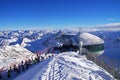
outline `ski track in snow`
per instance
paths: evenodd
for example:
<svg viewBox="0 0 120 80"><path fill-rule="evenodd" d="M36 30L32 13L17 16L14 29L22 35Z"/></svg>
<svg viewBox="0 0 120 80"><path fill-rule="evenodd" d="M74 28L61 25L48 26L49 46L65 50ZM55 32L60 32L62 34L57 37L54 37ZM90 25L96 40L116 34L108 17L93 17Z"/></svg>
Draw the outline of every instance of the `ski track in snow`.
<svg viewBox="0 0 120 80"><path fill-rule="evenodd" d="M62 53L54 57L49 63L49 64L40 71L38 71L34 77L33 76L32 80L113 80L113 79L110 74L106 72L101 68L91 61L89 61L84 57L86 56L83 56L79 57L76 53L70 52L66 52L68 53Z"/></svg>

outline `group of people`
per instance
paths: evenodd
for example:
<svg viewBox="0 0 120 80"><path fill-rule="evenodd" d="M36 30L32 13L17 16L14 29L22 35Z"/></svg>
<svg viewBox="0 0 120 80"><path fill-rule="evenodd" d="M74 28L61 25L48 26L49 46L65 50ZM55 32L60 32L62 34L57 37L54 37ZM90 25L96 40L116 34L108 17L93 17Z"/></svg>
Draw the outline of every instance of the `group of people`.
<svg viewBox="0 0 120 80"><path fill-rule="evenodd" d="M43 60L52 56L54 55L49 56L51 55L48 56L46 53L44 56L42 56L38 54L37 54L35 58L33 59L28 59L24 61L21 61L21 63L17 65L15 63L13 66L9 66L11 67L7 70L5 71L7 72L2 73L4 74L0 73L0 80L4 80L8 79L8 80L13 78L20 73L24 72L26 70L31 66L39 62L43 61Z"/></svg>

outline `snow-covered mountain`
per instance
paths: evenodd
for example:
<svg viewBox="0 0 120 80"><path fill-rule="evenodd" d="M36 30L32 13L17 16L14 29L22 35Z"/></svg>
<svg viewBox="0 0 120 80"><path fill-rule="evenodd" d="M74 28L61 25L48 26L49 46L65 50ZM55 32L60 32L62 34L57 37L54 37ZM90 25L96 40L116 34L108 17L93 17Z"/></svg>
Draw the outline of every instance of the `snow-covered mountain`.
<svg viewBox="0 0 120 80"><path fill-rule="evenodd" d="M96 64L91 61L87 60L85 56L79 56L78 53L72 52L65 52L58 54L54 56L54 57L42 62L37 65L33 67L32 68L21 75L15 78L14 80L22 80L20 79L27 80L114 80L114 79L110 74L100 67L96 65Z"/></svg>
<svg viewBox="0 0 120 80"><path fill-rule="evenodd" d="M25 60L30 58L30 59L35 57L36 55L32 53L26 49L22 47L17 44L18 45L10 46L1 46L0 49L0 70L2 67L3 71L5 69L9 69L11 65L12 68L14 66L12 65L16 65L20 63L21 63L21 61Z"/></svg>
<svg viewBox="0 0 120 80"><path fill-rule="evenodd" d="M56 33L60 31L58 30L20 30L16 31L0 31L0 46L10 46L18 44L19 45L22 47L23 47L29 50L30 51L35 52L40 50L44 50L48 44L48 43L52 42L53 44L55 40L55 37L59 36ZM87 29L82 29L83 32L88 32L88 31L93 34L101 38L105 41L105 54L104 52L103 56L108 56L109 58L113 58L117 60L119 59L120 61L119 55L120 57L119 50L120 46L119 45L120 35L120 31L106 31L99 29L96 30L98 31L94 31L94 28L93 31L91 31ZM68 34L77 34L78 30L77 29L71 30L67 29L69 30L64 29L66 30L61 30L63 33ZM53 45L52 43L51 45Z"/></svg>
<svg viewBox="0 0 120 80"><path fill-rule="evenodd" d="M55 32L51 31L47 30L48 31L40 30L23 30L19 31L0 31L0 70L2 67L2 71L4 69L9 69L9 67L14 65L15 64L19 64L21 61L26 59L29 58L31 59L32 56L34 59L34 56L37 56L33 53L31 52L37 52L37 51L45 49L45 46L41 44L46 41L44 40L46 40Z"/></svg>
<svg viewBox="0 0 120 80"><path fill-rule="evenodd" d="M105 41L104 46L105 50L104 48L104 53L99 57L103 59L101 60L103 60L109 64L114 64L114 66L119 67L120 65L120 61L119 63L120 57L120 38L119 40L120 35L120 31L97 31L93 32L90 32L93 34L101 38Z"/></svg>
<svg viewBox="0 0 120 80"><path fill-rule="evenodd" d="M19 30L17 31L0 31L0 68L8 68L15 63L19 63L21 60L25 60L27 58L25 57L30 57L35 56L33 52L43 51L43 52L47 49L54 45L56 36L57 37L59 37L59 33L58 35L59 30ZM90 29L84 29L81 31L86 32L90 32L90 33L95 35L99 37L104 40L105 44L104 43L105 50L101 57L104 57L104 61L108 62L108 63L112 60L116 64L119 66L120 54L119 52L120 48L120 31L118 30L111 30L113 29L107 30L107 28L104 29L100 28L92 28ZM73 62L75 63L79 63L73 61L69 64L74 65L75 65L77 66L76 67L74 66L75 70L76 69L75 72L76 76L70 77L65 77L62 75L70 76L74 74L68 74L60 73L61 74L60 76L65 78L66 79L81 79L81 77L76 73L82 74L79 72L77 72L77 68L78 67L80 67L80 65L85 68L86 70L86 65L89 64L89 60L88 62L84 62L84 61L86 59L82 57L80 58L84 60L80 60L78 61L83 62L85 63L85 66L82 66L83 64L80 63L79 66L76 65L76 64L72 64ZM104 78L102 73L105 71L96 73L98 72L93 73L90 75L86 76L86 78L83 74L82 78L87 79L92 78L93 79L98 76L97 80L98 79L102 79L103 80L105 78L106 80L106 76L104 76ZM66 34L77 34L79 30L77 29L71 30L67 29L69 30L60 30L62 32ZM49 67L54 65L51 63L55 61L59 62L57 56L52 59L51 58L50 64L48 60L45 64L45 65L48 64L48 66L46 67L51 68ZM39 72L42 76L40 76L36 74L38 76L34 76L35 79L39 77L42 79L50 77L50 79L52 79L50 76L46 77L43 75L48 75L47 72L46 72L42 74ZM73 54L74 55L74 59L73 58L69 58L73 60L75 59L78 58ZM66 53L63 53L64 56L60 55L63 59ZM58 74L54 75L54 76L59 78ZM49 68L48 70L47 68L43 70L45 70L49 72ZM90 62L90 64L95 65L93 62ZM61 67L63 70L68 68L66 67L66 68ZM92 70L93 69L89 68L91 70L87 70L91 72ZM56 67L61 64L55 63L57 64ZM78 70L81 70L83 68L78 68ZM101 70L103 70L100 68L96 68ZM102 75L102 77L100 76L98 75ZM89 72L84 71L87 73ZM70 57L70 55L67 56ZM68 58L66 57L65 57L66 59ZM65 63L64 60L63 63ZM43 67L42 65L41 69ZM72 69L73 66L71 66ZM91 67L90 65L89 67ZM59 69L58 67L57 69ZM92 71L94 72L94 70ZM70 73L72 73L71 71ZM87 75L86 73L85 75ZM106 75L105 73L104 75ZM89 76L89 78L87 77ZM111 77L110 79L112 79ZM59 55L58 56L59 58ZM57 60L54 60L55 59ZM94 74L96 75L93 75Z"/></svg>

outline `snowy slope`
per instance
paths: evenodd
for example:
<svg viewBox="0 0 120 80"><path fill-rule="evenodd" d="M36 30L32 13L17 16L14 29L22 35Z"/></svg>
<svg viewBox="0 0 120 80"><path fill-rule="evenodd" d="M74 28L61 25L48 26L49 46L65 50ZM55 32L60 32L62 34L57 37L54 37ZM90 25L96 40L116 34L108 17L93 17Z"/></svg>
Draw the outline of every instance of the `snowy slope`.
<svg viewBox="0 0 120 80"><path fill-rule="evenodd" d="M37 30L22 30L20 31L0 31L0 70L3 69L1 70L9 69L10 66L14 66L13 65L18 63L25 59L30 57L30 59L32 55L34 58L35 54L34 54L30 51L36 52L40 50L43 50L45 47L41 44L52 35L52 31L50 32L51 31Z"/></svg>
<svg viewBox="0 0 120 80"><path fill-rule="evenodd" d="M91 61L87 60L85 56L79 56L77 53L73 52L65 52L60 54L59 54L53 57L52 59L49 59L41 63L40 63L26 72L22 75L19 76L14 79L17 80L22 80L20 79L27 80L114 80L114 78L108 73L103 69ZM50 62L48 61L50 60ZM32 72L34 73L31 73Z"/></svg>
<svg viewBox="0 0 120 80"><path fill-rule="evenodd" d="M36 55L32 53L26 49L18 45L13 45L15 46L4 46L0 47L0 68L4 67L6 69L7 68L8 70L11 65L11 68L14 64L18 64L19 63L23 60L30 58L34 58Z"/></svg>

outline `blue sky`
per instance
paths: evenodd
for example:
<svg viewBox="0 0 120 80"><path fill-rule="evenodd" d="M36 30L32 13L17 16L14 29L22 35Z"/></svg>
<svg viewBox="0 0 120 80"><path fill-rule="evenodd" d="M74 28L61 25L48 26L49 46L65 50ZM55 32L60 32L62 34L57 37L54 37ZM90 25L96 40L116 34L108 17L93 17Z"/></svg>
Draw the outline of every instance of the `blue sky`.
<svg viewBox="0 0 120 80"><path fill-rule="evenodd" d="M120 0L0 0L0 28L1 30L10 29L35 29L39 28L39 29L48 27L50 28L54 28L73 27L79 27L79 26L83 27L96 26L96 25L120 22Z"/></svg>

